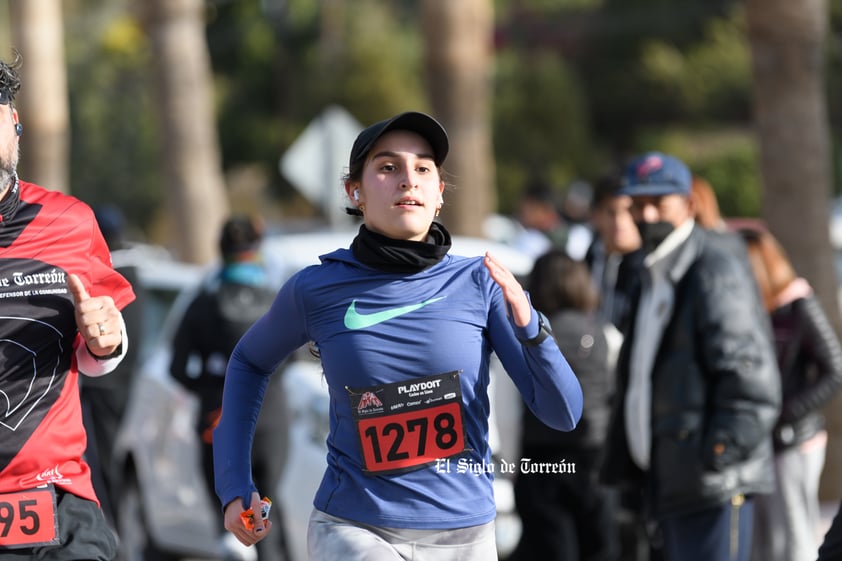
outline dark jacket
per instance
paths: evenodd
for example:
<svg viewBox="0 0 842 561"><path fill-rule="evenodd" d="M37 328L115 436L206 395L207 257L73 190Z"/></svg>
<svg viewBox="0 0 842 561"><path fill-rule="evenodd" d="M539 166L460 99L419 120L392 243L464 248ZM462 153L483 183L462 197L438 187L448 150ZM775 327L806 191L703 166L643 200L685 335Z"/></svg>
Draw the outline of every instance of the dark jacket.
<svg viewBox="0 0 842 561"><path fill-rule="evenodd" d="M823 541L819 549L817 561L839 561L842 557L842 504L841 504Z"/></svg>
<svg viewBox="0 0 842 561"><path fill-rule="evenodd" d="M631 306L631 298L639 289L639 276L645 254L643 250L635 250L622 256L616 275L616 279L607 279L605 266L607 258L603 241L596 239L591 245L585 257L585 261L591 271L600 294L600 309L604 319L609 320L622 334L626 332L630 318Z"/></svg>
<svg viewBox="0 0 842 561"><path fill-rule="evenodd" d="M797 445L811 438L824 427L824 419L821 408L831 400L842 386L842 349L834 331L816 298L811 295L793 301L774 310L772 320L782 379L783 404L781 414L774 431L775 449L780 450Z"/></svg>
<svg viewBox="0 0 842 561"><path fill-rule="evenodd" d="M733 495L771 492L774 481L771 432L780 410L780 381L767 314L760 304L754 282L733 252L716 243L710 243L706 232L696 226L676 252L677 259L685 260L686 272L681 278L671 278L675 289L674 307L660 342L651 375L652 391L651 416L652 435L651 464L645 475L630 458L624 426L625 397L629 378L630 349L637 334L633 320L621 351L618 366L618 391L611 422L607 455L602 472L604 482L645 488L652 515L659 517L726 503Z"/></svg>
<svg viewBox="0 0 842 561"><path fill-rule="evenodd" d="M236 344L253 323L270 308L276 292L269 287L235 283L214 279L204 286L189 305L176 332L173 343L173 353L170 368L171 375L186 388L196 394L200 400L203 414L221 406L224 377L228 360Z"/></svg>
<svg viewBox="0 0 842 561"><path fill-rule="evenodd" d="M526 406L523 413L522 448L532 454L535 449L558 452L587 451L595 453L604 446L610 414L610 402L615 386L613 369L609 366L608 347L605 334L605 322L594 315L570 309L553 314L550 321L556 342L576 375L582 387L584 402L582 417L574 430L567 432L558 431L546 426Z"/></svg>

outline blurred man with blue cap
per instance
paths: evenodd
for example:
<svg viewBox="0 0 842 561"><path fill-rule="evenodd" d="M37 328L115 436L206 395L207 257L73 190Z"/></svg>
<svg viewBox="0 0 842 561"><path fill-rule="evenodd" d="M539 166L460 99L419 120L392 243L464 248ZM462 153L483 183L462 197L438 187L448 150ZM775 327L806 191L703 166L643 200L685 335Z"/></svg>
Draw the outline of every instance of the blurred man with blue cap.
<svg viewBox="0 0 842 561"><path fill-rule="evenodd" d="M682 227L686 230L691 227L693 213L691 197L692 176L686 165L675 157L656 152L652 152L640 157L628 164L624 172L620 194L631 196L641 211L635 218L642 237L642 242L647 251L652 251L671 233L677 228Z"/></svg>
<svg viewBox="0 0 842 561"><path fill-rule="evenodd" d="M641 491L642 510L661 534L666 561L746 561L750 553L754 494L771 492L773 483L771 433L780 405L780 380L767 317L746 267L724 244L715 243L708 232L695 224L691 191L692 175L686 164L672 155L651 151L630 161L623 172L621 193L632 197L631 211L641 235L645 256L640 287L632 297L632 315L617 367L618 387L602 475L605 482Z"/></svg>

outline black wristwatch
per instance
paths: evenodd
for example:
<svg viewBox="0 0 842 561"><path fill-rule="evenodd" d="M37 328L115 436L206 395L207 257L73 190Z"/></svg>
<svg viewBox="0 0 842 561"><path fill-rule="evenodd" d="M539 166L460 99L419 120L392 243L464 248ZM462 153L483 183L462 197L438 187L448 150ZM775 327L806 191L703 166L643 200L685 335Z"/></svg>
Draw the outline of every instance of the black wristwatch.
<svg viewBox="0 0 842 561"><path fill-rule="evenodd" d="M530 339L519 339L522 344L526 346L536 346L541 344L546 339L553 336L549 320L548 320L544 314L539 311L537 313L539 330L537 335Z"/></svg>

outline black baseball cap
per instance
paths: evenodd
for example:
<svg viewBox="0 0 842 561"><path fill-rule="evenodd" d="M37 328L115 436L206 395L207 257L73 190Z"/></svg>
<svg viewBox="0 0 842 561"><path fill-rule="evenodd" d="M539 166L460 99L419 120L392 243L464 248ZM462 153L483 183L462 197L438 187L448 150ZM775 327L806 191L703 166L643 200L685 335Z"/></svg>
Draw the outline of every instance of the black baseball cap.
<svg viewBox="0 0 842 561"><path fill-rule="evenodd" d="M429 143L433 151L435 165L442 165L449 151L449 140L446 132L442 125L432 117L424 113L418 112L405 112L369 126L359 133L351 149L349 163L351 167L365 158L373 146L382 135L389 131L396 130L405 130L417 133Z"/></svg>

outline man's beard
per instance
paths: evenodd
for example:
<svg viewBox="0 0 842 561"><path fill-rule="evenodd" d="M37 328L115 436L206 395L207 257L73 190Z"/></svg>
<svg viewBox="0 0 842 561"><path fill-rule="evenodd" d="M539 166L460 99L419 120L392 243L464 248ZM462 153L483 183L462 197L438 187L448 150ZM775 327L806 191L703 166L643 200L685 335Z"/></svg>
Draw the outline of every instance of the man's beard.
<svg viewBox="0 0 842 561"><path fill-rule="evenodd" d="M0 156L0 192L4 196L6 195L7 191L13 184L16 178L16 169L19 159L19 145L11 158L7 158Z"/></svg>

